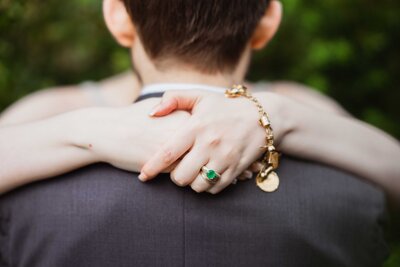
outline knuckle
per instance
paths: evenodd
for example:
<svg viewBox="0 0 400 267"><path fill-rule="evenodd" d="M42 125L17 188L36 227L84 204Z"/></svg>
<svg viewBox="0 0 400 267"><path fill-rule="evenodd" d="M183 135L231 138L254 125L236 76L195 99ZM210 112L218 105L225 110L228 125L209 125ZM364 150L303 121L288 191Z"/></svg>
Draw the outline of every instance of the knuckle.
<svg viewBox="0 0 400 267"><path fill-rule="evenodd" d="M222 137L216 136L212 136L214 137L210 137L207 142L207 145L210 147L216 147L221 144L222 139L220 138Z"/></svg>

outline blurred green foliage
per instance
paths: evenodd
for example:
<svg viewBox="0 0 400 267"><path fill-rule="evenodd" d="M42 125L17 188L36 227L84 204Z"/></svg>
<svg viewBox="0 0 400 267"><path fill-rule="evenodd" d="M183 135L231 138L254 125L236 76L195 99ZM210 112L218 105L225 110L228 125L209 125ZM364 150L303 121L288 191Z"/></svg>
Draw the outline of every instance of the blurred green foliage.
<svg viewBox="0 0 400 267"><path fill-rule="evenodd" d="M332 0L318 1L282 0L285 10L282 28L275 39L266 50L256 53L249 76L249 80L292 80L307 84L333 97L357 117L381 128L400 139L400 1L394 0ZM19 98L38 89L56 85L78 83L85 80L97 80L130 68L129 53L116 45L106 29L102 19L100 0L71 0L67 1L49 0L0 0L0 111ZM394 226L389 236L392 240L394 253L385 266L389 267L400 266L400 235Z"/></svg>
<svg viewBox="0 0 400 267"><path fill-rule="evenodd" d="M307 84L333 97L354 115L385 130L400 139L400 110L399 106L400 96L400 2L393 0L374 1L370 0L327 0L323 1L311 0L304 1L296 0L283 0L285 12L283 26L277 37L266 50L258 54L254 61L251 78L256 79L260 78L294 80Z"/></svg>

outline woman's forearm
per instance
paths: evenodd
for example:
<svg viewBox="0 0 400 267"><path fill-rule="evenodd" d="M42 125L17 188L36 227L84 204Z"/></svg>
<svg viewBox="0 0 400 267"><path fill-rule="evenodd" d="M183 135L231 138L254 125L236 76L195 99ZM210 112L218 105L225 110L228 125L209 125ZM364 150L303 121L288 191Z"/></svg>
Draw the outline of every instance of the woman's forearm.
<svg viewBox="0 0 400 267"><path fill-rule="evenodd" d="M285 108L278 108L272 111L277 113L273 115L283 121L275 121L272 118L272 127L276 123L281 132L279 148L283 153L324 163L338 167L364 178L380 186L391 195L396 196L400 196L400 164L398 164L400 157L400 143L392 137L377 128L355 119L312 109L293 101L280 106ZM270 95L264 95L261 92L258 96L267 108L271 101Z"/></svg>
<svg viewBox="0 0 400 267"><path fill-rule="evenodd" d="M25 184L62 174L96 162L106 162L116 167L130 171L139 171L146 160L191 116L185 112L176 112L169 117L154 119L149 117L148 113L158 100L153 98L123 108L88 108L67 113L43 120L25 124L0 127L0 194Z"/></svg>
<svg viewBox="0 0 400 267"><path fill-rule="evenodd" d="M323 112L316 112L310 109L306 109L302 112L298 112L293 109L291 113L294 129L286 135L282 144L284 149L292 154L321 162L342 168L359 176L363 177L380 186L392 196L400 196L400 164L398 164L400 157L400 143L392 137L380 130L374 127L356 119Z"/></svg>
<svg viewBox="0 0 400 267"><path fill-rule="evenodd" d="M41 121L13 126L0 127L0 160L1 164L0 173L0 194L22 185L39 180L64 173L77 168L93 163L96 159L93 154L89 150L78 147L72 143L74 136L80 135L84 129L83 123L88 120L91 115L89 110L72 112Z"/></svg>

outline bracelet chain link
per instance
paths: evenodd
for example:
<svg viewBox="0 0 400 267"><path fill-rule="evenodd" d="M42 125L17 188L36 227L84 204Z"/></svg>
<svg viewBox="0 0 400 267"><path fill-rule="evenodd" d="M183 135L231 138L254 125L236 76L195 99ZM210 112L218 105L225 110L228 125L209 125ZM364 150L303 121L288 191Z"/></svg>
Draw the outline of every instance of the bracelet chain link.
<svg viewBox="0 0 400 267"><path fill-rule="evenodd" d="M263 166L257 176L256 181L257 185L265 192L272 192L276 190L279 186L279 176L273 171L279 167L279 158L280 154L274 146L274 134L271 125L269 117L267 113L264 109L259 100L252 95L245 86L241 85L233 85L232 88L225 90L225 96L229 98L245 97L254 103L258 110L260 116L259 123L264 129L266 134L265 143L261 148L266 150L261 162Z"/></svg>

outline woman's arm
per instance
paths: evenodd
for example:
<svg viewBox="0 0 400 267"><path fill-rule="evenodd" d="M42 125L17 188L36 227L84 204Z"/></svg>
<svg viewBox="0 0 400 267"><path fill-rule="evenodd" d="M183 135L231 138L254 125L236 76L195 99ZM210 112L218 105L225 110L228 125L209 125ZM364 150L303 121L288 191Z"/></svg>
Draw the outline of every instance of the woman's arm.
<svg viewBox="0 0 400 267"><path fill-rule="evenodd" d="M79 135L82 128L80 124L88 119L87 110L83 111L71 113L45 120L26 124L22 124L15 126L6 126L0 128L0 159L1 163L0 174L0 194L22 185L69 171L89 164L95 161L93 154L86 150L76 146L72 142L73 135Z"/></svg>
<svg viewBox="0 0 400 267"><path fill-rule="evenodd" d="M117 108L88 108L67 113L43 120L25 124L0 127L0 194L22 185L61 174L95 162L106 162L129 171L138 171L162 143L166 142L190 115L185 112L179 112L162 120L157 120L147 117L148 110L157 103L157 99L149 99L127 107Z"/></svg>
<svg viewBox="0 0 400 267"><path fill-rule="evenodd" d="M390 195L400 200L400 164L398 163L400 159L400 143L395 139L384 132L374 127L356 119L350 117L340 116L327 112L316 112L312 109L300 104L293 102L284 113L291 119L292 130L283 137L280 148L284 153L304 158L321 162L338 167L353 173L370 181L380 186ZM263 100L264 104L268 106L268 100L267 95L259 92L258 97Z"/></svg>
<svg viewBox="0 0 400 267"><path fill-rule="evenodd" d="M305 105L321 111L337 114L337 115L350 116L350 115L341 105L331 98L319 92L312 88L305 85L294 82L284 81L279 81L275 82L272 82L269 86L272 92L285 96Z"/></svg>
<svg viewBox="0 0 400 267"><path fill-rule="evenodd" d="M9 106L0 116L0 124L1 126L25 123L50 117L59 114L83 107L88 107L90 103L84 92L76 86L65 86L63 87L59 87L46 89L35 92L26 96Z"/></svg>
<svg viewBox="0 0 400 267"><path fill-rule="evenodd" d="M46 118L66 112L82 108L97 106L125 106L133 103L140 91L141 86L135 74L130 71L106 79L95 83L86 84L71 86L65 86L41 90L31 94L19 100L4 111L0 116L0 125L12 125L29 122Z"/></svg>
<svg viewBox="0 0 400 267"><path fill-rule="evenodd" d="M328 111L317 110L292 99L272 93L254 93L270 115L275 132L278 149L284 153L333 165L356 174L382 187L391 195L400 196L400 191L400 145L396 140L376 128L354 119L334 114ZM207 142L198 142L198 140L205 139L211 140L215 139L230 140L230 147L234 146L242 151L244 147L253 147L241 155L241 160L231 159L229 165L235 165L237 172L231 172L228 180L234 178L244 165L245 159L253 159L261 154L258 148L264 141L264 135L256 123L258 116L254 106L244 104L251 101L243 98L237 99L226 99L222 96L200 93L193 93L171 92L163 97L161 104L157 106L153 114L157 116L164 116L177 109L191 110L192 115L189 125L195 125L198 130L194 133L183 129L182 134L178 134L180 140L187 140L194 139L194 144ZM162 153L157 153L145 165L142 170L146 179L150 179L171 162L189 149L182 147L177 151L178 139L173 139L162 147ZM208 129L223 129L220 133L215 131L210 135ZM188 166L195 164L194 161L185 161ZM163 160L167 153L170 161ZM222 119L215 114L224 114ZM192 155L190 159L196 159L197 155ZM195 178L186 175L188 180ZM229 185L227 180L222 186ZM211 153L210 157L218 158ZM217 192L224 188L218 187ZM258 142L258 146L251 145ZM241 120L238 126L237 120Z"/></svg>

